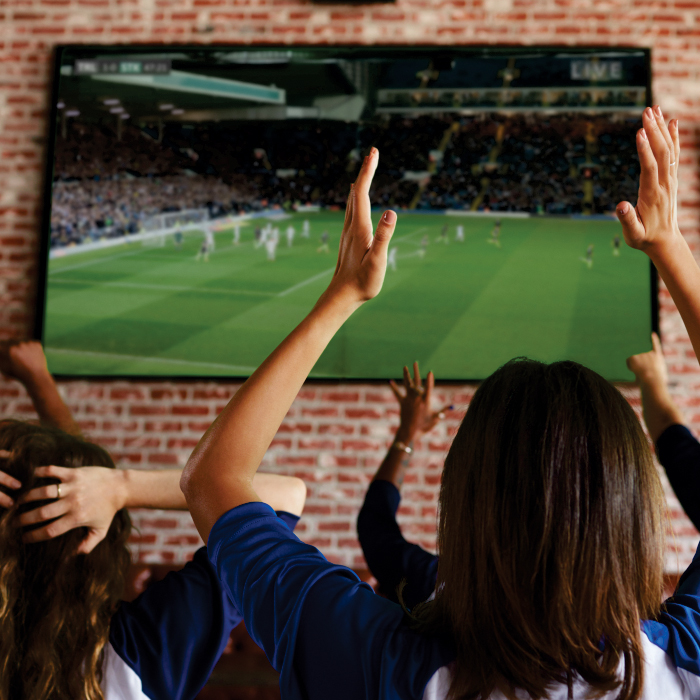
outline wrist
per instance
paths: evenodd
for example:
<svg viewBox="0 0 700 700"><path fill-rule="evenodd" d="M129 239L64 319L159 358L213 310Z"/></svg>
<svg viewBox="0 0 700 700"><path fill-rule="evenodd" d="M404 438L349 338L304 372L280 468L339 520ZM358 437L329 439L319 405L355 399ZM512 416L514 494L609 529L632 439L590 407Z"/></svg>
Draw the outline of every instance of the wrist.
<svg viewBox="0 0 700 700"><path fill-rule="evenodd" d="M113 469L114 473L114 481L113 485L114 493L114 502L117 511L124 508L133 507L133 500L132 495L134 470L120 469Z"/></svg>
<svg viewBox="0 0 700 700"><path fill-rule="evenodd" d="M416 431L409 426L401 424L397 430L394 437L394 442L401 442L407 445L412 445L415 438Z"/></svg>

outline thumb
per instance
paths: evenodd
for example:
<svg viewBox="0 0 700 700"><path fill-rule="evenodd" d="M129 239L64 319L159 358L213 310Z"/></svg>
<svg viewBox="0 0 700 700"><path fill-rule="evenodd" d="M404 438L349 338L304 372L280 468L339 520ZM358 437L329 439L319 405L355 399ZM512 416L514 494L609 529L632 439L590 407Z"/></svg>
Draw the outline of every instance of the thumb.
<svg viewBox="0 0 700 700"><path fill-rule="evenodd" d="M89 554L105 537L107 533L107 530L100 529L96 530L91 529L88 534L79 546L77 552L81 554Z"/></svg>
<svg viewBox="0 0 700 700"><path fill-rule="evenodd" d="M616 207L616 213L622 226L624 238L628 245L633 246L634 242L642 241L645 236L645 229L638 217L636 211L629 202L623 201Z"/></svg>
<svg viewBox="0 0 700 700"><path fill-rule="evenodd" d="M372 246L372 253L375 255L386 256L388 249L389 243L393 235L396 226L397 218L397 214L391 210L387 210L382 216L376 230Z"/></svg>

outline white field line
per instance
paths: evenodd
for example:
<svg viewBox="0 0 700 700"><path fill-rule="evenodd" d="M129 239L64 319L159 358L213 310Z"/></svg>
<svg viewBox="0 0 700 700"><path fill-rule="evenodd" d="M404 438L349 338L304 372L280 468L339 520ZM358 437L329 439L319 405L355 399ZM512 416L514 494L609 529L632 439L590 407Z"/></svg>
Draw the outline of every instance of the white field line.
<svg viewBox="0 0 700 700"><path fill-rule="evenodd" d="M312 283L317 280L335 271L335 266L327 269L287 289L280 292L275 296L279 297L283 297L307 285Z"/></svg>
<svg viewBox="0 0 700 700"><path fill-rule="evenodd" d="M137 250L106 256L64 267L49 272L50 276L69 271L120 258L139 254L151 251L156 252L159 248L146 249L142 246ZM252 243L252 241L244 241L237 246L233 246L213 251L209 255L232 252L241 246L247 245ZM172 259L173 263L178 262L182 262L182 259Z"/></svg>
<svg viewBox="0 0 700 700"><path fill-rule="evenodd" d="M105 282L88 282L92 286L115 287L142 289L149 289L157 291L200 292L215 294L232 295L275 296L275 293L252 290L224 289L170 285L165 285L111 281ZM77 283L80 284L85 282L80 280L62 279L52 280L52 284L56 283L73 284Z"/></svg>
<svg viewBox="0 0 700 700"><path fill-rule="evenodd" d="M81 268L124 257L140 254L143 250L136 250L123 253L107 256L60 268L60 269L50 271L48 276L52 276L61 273Z"/></svg>
<svg viewBox="0 0 700 700"><path fill-rule="evenodd" d="M171 358L166 358L99 352L47 347L45 349L47 353L67 355L71 355L79 357L88 357L145 362L152 362L160 364L174 364L186 366L194 366L218 369L224 369L236 372L251 373L257 369L256 367L232 365L220 363L201 362Z"/></svg>

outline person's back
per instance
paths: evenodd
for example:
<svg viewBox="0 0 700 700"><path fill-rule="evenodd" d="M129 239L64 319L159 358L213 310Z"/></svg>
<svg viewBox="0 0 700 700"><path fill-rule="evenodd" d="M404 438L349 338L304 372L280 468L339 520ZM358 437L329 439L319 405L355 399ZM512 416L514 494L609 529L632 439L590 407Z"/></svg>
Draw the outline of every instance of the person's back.
<svg viewBox="0 0 700 700"><path fill-rule="evenodd" d="M368 189L378 160L375 149L366 160L350 196L336 270L328 288L308 316L243 385L200 442L183 473L182 485L200 535L207 539L209 556L249 630L279 671L283 698L322 700L328 698L485 700L489 698L600 697L623 700L700 697L700 559L692 564L674 597L661 609L664 540L662 491L640 423L619 392L594 372L572 362L549 365L517 360L496 371L477 391L446 461L441 492L438 546L440 558L435 598L409 611L377 596L347 569L329 564L319 552L282 528L254 492L252 478L299 388L325 347L352 312L381 289L396 215L386 211L373 237ZM645 129L656 138L657 123L645 112ZM691 255L687 263L700 290L700 275ZM697 323L691 336L700 343Z"/></svg>

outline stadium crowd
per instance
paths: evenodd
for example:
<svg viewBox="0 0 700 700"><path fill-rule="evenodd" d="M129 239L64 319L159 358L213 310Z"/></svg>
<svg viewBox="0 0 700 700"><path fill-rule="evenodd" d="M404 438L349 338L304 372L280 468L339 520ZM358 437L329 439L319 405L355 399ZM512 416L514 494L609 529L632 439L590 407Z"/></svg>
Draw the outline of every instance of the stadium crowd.
<svg viewBox="0 0 700 700"><path fill-rule="evenodd" d="M404 115L380 115L375 121L359 123L298 121L226 123L168 124L159 130L125 125L120 139L107 127L73 121L65 138L57 138L51 231L52 245L60 246L139 231L148 218L163 212L207 208L211 217L272 207L289 208L299 203L342 208L362 154L373 144L384 154L371 193L373 204L429 210L450 208L557 214L606 213L635 190L639 172L633 145L634 121L577 115L477 115L438 114L411 118Z"/></svg>

